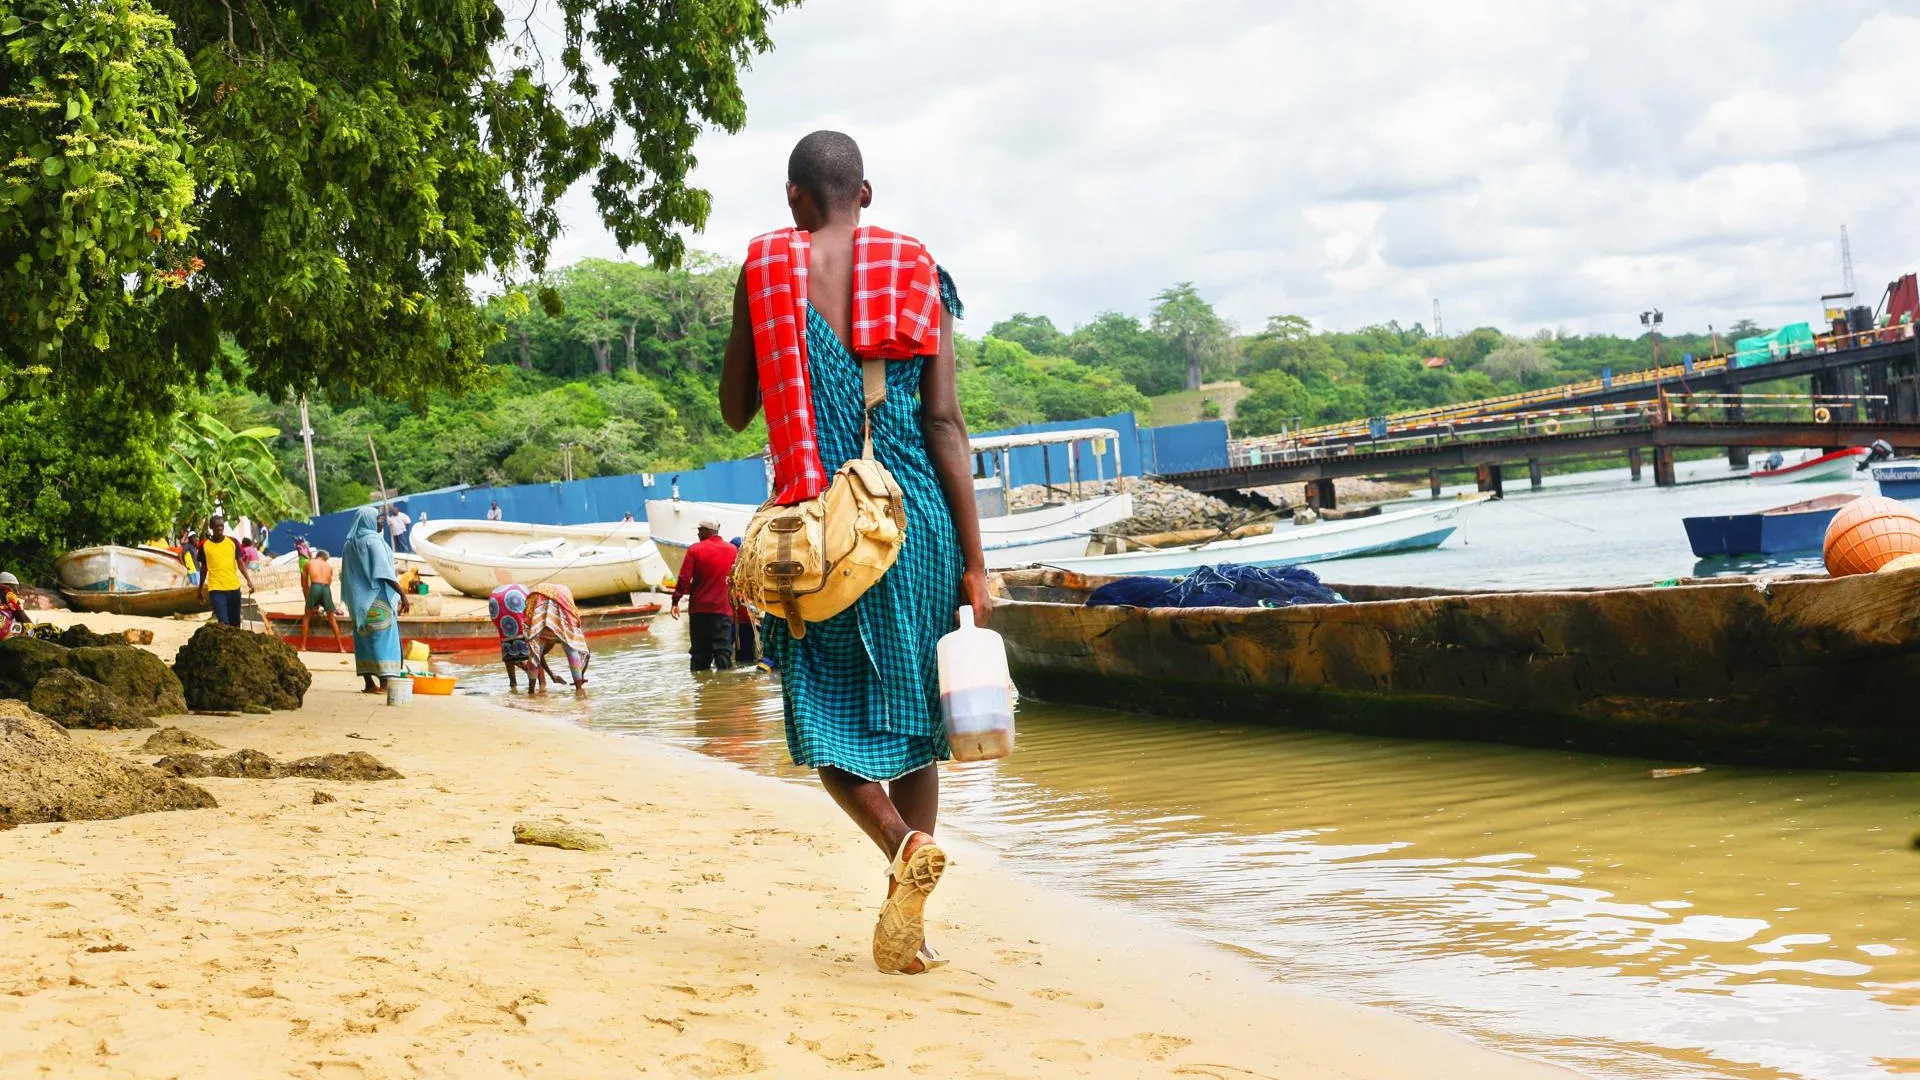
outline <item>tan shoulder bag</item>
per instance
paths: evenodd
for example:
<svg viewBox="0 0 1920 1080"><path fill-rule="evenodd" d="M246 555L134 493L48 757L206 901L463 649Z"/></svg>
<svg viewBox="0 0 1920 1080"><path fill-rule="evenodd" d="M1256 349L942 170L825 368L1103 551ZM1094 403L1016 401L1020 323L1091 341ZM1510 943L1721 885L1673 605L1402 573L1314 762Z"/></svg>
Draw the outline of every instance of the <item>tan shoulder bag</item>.
<svg viewBox="0 0 1920 1080"><path fill-rule="evenodd" d="M904 540L906 523L902 489L886 468L872 456L871 414L886 398L884 359L861 359L865 409L862 456L839 468L824 494L794 505L763 504L749 523L729 582L736 597L786 620L792 637L804 638L806 622L821 622L847 609L893 565Z"/></svg>

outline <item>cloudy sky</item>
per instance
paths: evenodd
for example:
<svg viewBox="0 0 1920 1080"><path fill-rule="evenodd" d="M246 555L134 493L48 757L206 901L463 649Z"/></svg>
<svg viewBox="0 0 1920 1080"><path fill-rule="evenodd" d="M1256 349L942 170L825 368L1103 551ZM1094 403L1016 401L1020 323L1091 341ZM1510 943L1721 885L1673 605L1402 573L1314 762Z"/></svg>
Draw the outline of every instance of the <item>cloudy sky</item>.
<svg viewBox="0 0 1920 1080"><path fill-rule="evenodd" d="M774 20L775 49L745 74L750 120L742 133L705 138L696 179L715 194L715 215L695 246L732 255L755 233L786 223L781 181L790 145L813 128L840 128L860 140L877 196L868 220L920 235L957 277L974 334L1016 310L1047 314L1065 329L1108 309L1144 314L1159 288L1188 279L1243 329L1291 312L1336 329L1394 320L1429 325L1435 296L1451 333L1482 325L1638 333L1637 312L1657 305L1675 330L1726 326L1744 316L1774 325L1818 316L1818 296L1839 289L1838 228L1849 226L1860 291L1871 304L1889 279L1920 264L1920 88L1911 76L1920 48L1920 1L1666 0L1317 0L1311 3L1143 0L814 0ZM573 199L558 259L618 254L584 198Z"/></svg>

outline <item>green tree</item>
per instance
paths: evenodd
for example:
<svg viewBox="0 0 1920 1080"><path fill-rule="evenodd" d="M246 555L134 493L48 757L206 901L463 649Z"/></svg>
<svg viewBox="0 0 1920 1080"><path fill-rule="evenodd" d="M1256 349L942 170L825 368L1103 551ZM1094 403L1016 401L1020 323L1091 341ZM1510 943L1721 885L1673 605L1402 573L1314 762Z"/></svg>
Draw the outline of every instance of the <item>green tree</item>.
<svg viewBox="0 0 1920 1080"><path fill-rule="evenodd" d="M1034 355L1049 356L1066 355L1067 338L1046 315L1016 314L994 325L988 332L988 336L1020 344Z"/></svg>
<svg viewBox="0 0 1920 1080"><path fill-rule="evenodd" d="M1198 293L1191 282L1182 282L1168 288L1157 296L1151 319L1152 330L1169 343L1185 363L1185 388L1192 391L1201 388L1206 368L1219 365L1232 353L1232 329Z"/></svg>
<svg viewBox="0 0 1920 1080"><path fill-rule="evenodd" d="M101 82L93 114L145 118L158 151L185 132L191 176L190 238L164 217L135 215L205 268L153 298L141 334L117 333L107 352L62 341L46 361L61 380L130 386L160 409L179 385L222 369L272 396L322 390L349 400L364 391L418 400L434 387L471 387L502 328L471 289L482 276L515 281L540 272L560 227L558 201L584 179L615 238L671 265L684 254L684 232L704 225L711 199L688 182L694 140L706 126L737 131L746 116L737 69L769 44L767 18L796 0L557 0L551 23L560 41L543 46L528 19L497 0L429 0L345 5L329 0L261 4L206 0L161 0L198 89L185 102L180 125L153 111L190 83L166 65L160 38L147 39L157 77ZM27 0L7 8L16 40L34 33L38 57L72 57L96 8L130 0L28 6ZM119 244L118 220L81 204L102 235ZM228 369L222 338L238 343L247 365ZM41 16L49 10L78 14L68 25Z"/></svg>
<svg viewBox="0 0 1920 1080"><path fill-rule="evenodd" d="M187 214L195 194L182 107L196 85L185 58L172 42L171 24L142 0L97 0L87 3L9 0L0 4L0 170L0 356L17 368L72 354L67 363L99 363L100 351L128 345L146 330L163 291L181 286L192 269Z"/></svg>
<svg viewBox="0 0 1920 1080"><path fill-rule="evenodd" d="M179 497L168 481L162 453L166 423L120 391L102 390L56 395L31 387L1 387L0 436L0 565L27 580L47 580L53 557L78 547L107 542L138 544L166 532Z"/></svg>
<svg viewBox="0 0 1920 1080"><path fill-rule="evenodd" d="M1551 360L1537 342L1509 338L1505 343L1491 351L1479 365L1478 370L1497 383L1513 383L1525 388L1544 386L1553 381L1555 370Z"/></svg>
<svg viewBox="0 0 1920 1080"><path fill-rule="evenodd" d="M257 521L272 522L300 516L299 494L282 475L269 444L280 432L271 427L253 427L237 431L204 412L180 416L168 452L169 476L178 494L180 520L197 527L217 511L236 519L244 515Z"/></svg>
<svg viewBox="0 0 1920 1080"><path fill-rule="evenodd" d="M1158 395L1180 389L1183 381L1183 361L1175 355L1167 343L1149 332L1135 316L1109 311L1100 314L1091 322L1076 328L1067 340L1066 353L1083 365L1110 370L1145 394Z"/></svg>

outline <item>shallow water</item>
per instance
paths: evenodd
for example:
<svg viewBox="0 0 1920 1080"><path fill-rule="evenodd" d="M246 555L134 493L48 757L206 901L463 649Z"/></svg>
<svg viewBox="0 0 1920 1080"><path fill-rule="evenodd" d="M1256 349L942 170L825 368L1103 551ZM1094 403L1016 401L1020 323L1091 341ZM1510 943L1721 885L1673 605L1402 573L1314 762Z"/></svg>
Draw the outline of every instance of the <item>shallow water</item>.
<svg viewBox="0 0 1920 1080"><path fill-rule="evenodd" d="M1711 768L1700 774L1654 779L1652 762L1478 745L1388 740L1150 718L1028 703L1020 711L1020 749L1006 761L948 768L944 819L1049 884L1109 900L1244 952L1295 987L1392 1009L1451 1027L1501 1048L1550 1059L1605 1077L1880 1077L1920 1071L1920 854L1908 848L1920 824L1920 776ZM1743 483L1663 490L1604 484L1514 496L1474 512L1457 544L1429 553L1327 565L1330 580L1506 585L1626 583L1697 572L1677 521L1682 514L1736 512L1812 497L1834 487L1753 488ZM589 695L510 700L518 706L697 750L770 774L810 783L786 762L777 689L766 675L689 675L681 626L663 619L655 636L597 654ZM506 697L498 668L470 671L463 690Z"/></svg>

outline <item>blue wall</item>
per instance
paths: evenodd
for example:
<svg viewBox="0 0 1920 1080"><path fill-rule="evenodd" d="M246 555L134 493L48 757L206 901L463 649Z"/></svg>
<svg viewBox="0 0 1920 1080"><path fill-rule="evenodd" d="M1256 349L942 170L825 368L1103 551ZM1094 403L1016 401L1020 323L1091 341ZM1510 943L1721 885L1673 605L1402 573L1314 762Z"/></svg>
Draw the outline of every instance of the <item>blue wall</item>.
<svg viewBox="0 0 1920 1080"><path fill-rule="evenodd" d="M498 501L505 520L551 524L574 524L618 520L628 512L645 521L645 501L672 497L676 480L680 497L691 500L759 505L769 493L763 458L711 463L702 468L525 485L455 488L401 496L397 500L417 522L423 512L433 518L484 518L491 502ZM1226 467L1229 463L1225 422L1215 420L1161 428L1140 428L1132 412L1099 418L1034 424L975 435L1002 435L1103 427L1118 431L1122 475L1164 474ZM274 551L290 550L295 540L305 535L315 546L338 554L357 509L321 515L310 522L282 522L272 529ZM1042 483L1050 467L1053 483L1064 486L1068 478L1066 446L1024 448L1011 452L1010 471L1013 486ZM1081 478L1092 479L1097 471L1090 444L1072 446ZM1111 477L1113 447L1109 445L1101 474ZM991 476L996 463L986 463Z"/></svg>

